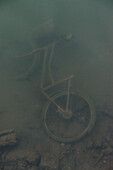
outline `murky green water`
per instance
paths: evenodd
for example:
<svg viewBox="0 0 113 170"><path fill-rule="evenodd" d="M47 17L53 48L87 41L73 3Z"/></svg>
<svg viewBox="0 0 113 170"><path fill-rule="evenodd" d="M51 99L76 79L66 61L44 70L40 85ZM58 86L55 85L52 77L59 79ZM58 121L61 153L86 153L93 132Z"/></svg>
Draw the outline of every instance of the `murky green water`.
<svg viewBox="0 0 113 170"><path fill-rule="evenodd" d="M113 110L113 86L112 88L113 80L113 50L112 46L113 42L113 17L112 2L108 1L75 0L38 0L40 1L33 0L31 1L27 0L13 1L0 2L0 131L14 128L21 142L21 146L32 147L34 148L44 140L45 135L42 128L40 114L41 116L41 109L44 105L45 101L40 98L40 93L41 69L37 69L30 76L30 80L17 81L17 77L27 69L32 61L33 55L25 58L17 58L15 57L32 51L32 43L35 43L35 48L39 48L42 44L46 45L53 41L59 40L61 39L60 45L56 45L54 53L52 70L57 81L71 74L76 75L73 79L73 88L86 93L92 100L96 108L105 109L109 109L112 114ZM67 42L67 41L62 40L68 32L72 34L72 39ZM41 68L41 63L36 66Z"/></svg>

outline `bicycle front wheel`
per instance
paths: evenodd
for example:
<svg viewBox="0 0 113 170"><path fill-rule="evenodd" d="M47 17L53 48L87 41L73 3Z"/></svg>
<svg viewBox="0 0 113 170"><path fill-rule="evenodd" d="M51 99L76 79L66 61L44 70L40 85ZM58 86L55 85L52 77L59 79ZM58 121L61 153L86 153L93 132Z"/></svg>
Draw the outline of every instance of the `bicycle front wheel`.
<svg viewBox="0 0 113 170"><path fill-rule="evenodd" d="M95 108L90 99L84 94L80 92L76 91L71 91L70 93L69 104L69 108L68 108L70 116L65 116L65 111L63 115L53 102L52 104L52 102L51 101L47 102L43 110L42 119L44 127L44 128L49 136L55 140L62 143L69 143L78 141L87 135L92 129L94 125L96 117L96 113ZM53 96L52 97L51 99L59 105L64 110L65 110L67 101L67 91L63 91L65 92L60 92Z"/></svg>

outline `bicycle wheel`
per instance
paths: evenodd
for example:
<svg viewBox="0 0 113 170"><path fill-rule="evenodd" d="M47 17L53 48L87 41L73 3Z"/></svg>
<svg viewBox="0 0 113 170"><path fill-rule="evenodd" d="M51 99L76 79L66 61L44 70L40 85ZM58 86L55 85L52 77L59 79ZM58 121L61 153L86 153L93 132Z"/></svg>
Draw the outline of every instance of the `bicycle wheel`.
<svg viewBox="0 0 113 170"><path fill-rule="evenodd" d="M94 125L96 117L96 113L95 108L90 99L85 95L80 92L76 91L72 91L70 92L69 109L69 115L71 116L66 116L60 113L60 112L58 109L51 101L47 102L43 110L42 119L44 127L44 128L49 136L55 140L59 142L68 143L75 142L81 139L87 135L92 129ZM63 91L65 92L60 92L53 96L52 97L51 99L55 101L58 105L64 109L66 108L67 95L67 91Z"/></svg>

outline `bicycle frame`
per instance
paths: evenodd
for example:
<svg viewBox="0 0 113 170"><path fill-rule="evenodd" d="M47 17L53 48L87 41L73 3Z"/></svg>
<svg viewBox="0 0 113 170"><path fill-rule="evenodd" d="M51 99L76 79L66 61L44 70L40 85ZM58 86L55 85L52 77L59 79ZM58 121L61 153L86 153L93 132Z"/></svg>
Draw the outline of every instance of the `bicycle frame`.
<svg viewBox="0 0 113 170"><path fill-rule="evenodd" d="M70 75L70 76L65 78L65 79L55 82L53 77L52 74L51 69L52 59L54 52L56 42L51 44L50 45L45 47L44 50L44 57L42 69L42 72L41 85L40 85L43 95L53 103L57 107L59 112L61 113L66 112L68 112L69 106L68 108L69 104L70 91L71 87L71 80L74 76L75 75ZM46 92L47 90L56 86L62 83L62 82L66 82L64 81L68 81L67 94L67 101L65 110L52 99ZM48 58L49 58L48 61L48 68L49 76L51 84L45 87L44 86L44 80L47 64L48 49L49 48L51 48L50 56Z"/></svg>
<svg viewBox="0 0 113 170"><path fill-rule="evenodd" d="M35 53L38 52L44 51L44 57L43 61L42 70L41 82L40 87L42 92L44 96L54 104L56 105L58 109L61 113L66 112L68 112L69 106L70 88L71 90L71 80L74 76L75 75L71 75L59 81L55 82L52 74L51 69L52 60L54 53L55 45L59 43L59 41L56 41L52 43L40 48L36 48L34 49L30 52L21 56L18 57L25 57L33 54L37 54ZM52 99L47 93L46 91L64 82L68 81L66 82L68 82L67 93L67 101L65 110L53 100ZM51 84L45 87L44 88L44 84L45 76L46 68L48 69L49 77ZM50 55L48 56L48 49L50 49ZM47 57L48 57L48 61L47 62Z"/></svg>

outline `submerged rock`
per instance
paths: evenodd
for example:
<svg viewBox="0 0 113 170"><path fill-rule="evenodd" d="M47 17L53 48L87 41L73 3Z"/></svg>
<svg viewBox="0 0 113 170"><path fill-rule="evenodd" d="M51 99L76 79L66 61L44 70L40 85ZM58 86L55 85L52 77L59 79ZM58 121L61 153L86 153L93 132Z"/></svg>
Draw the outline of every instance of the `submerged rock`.
<svg viewBox="0 0 113 170"><path fill-rule="evenodd" d="M0 169L1 168L5 170L28 170L35 169L39 166L41 159L41 154L40 156L39 152L29 151L25 151L21 150L23 151L10 152L5 158L6 159L2 159L1 161L1 165Z"/></svg>

